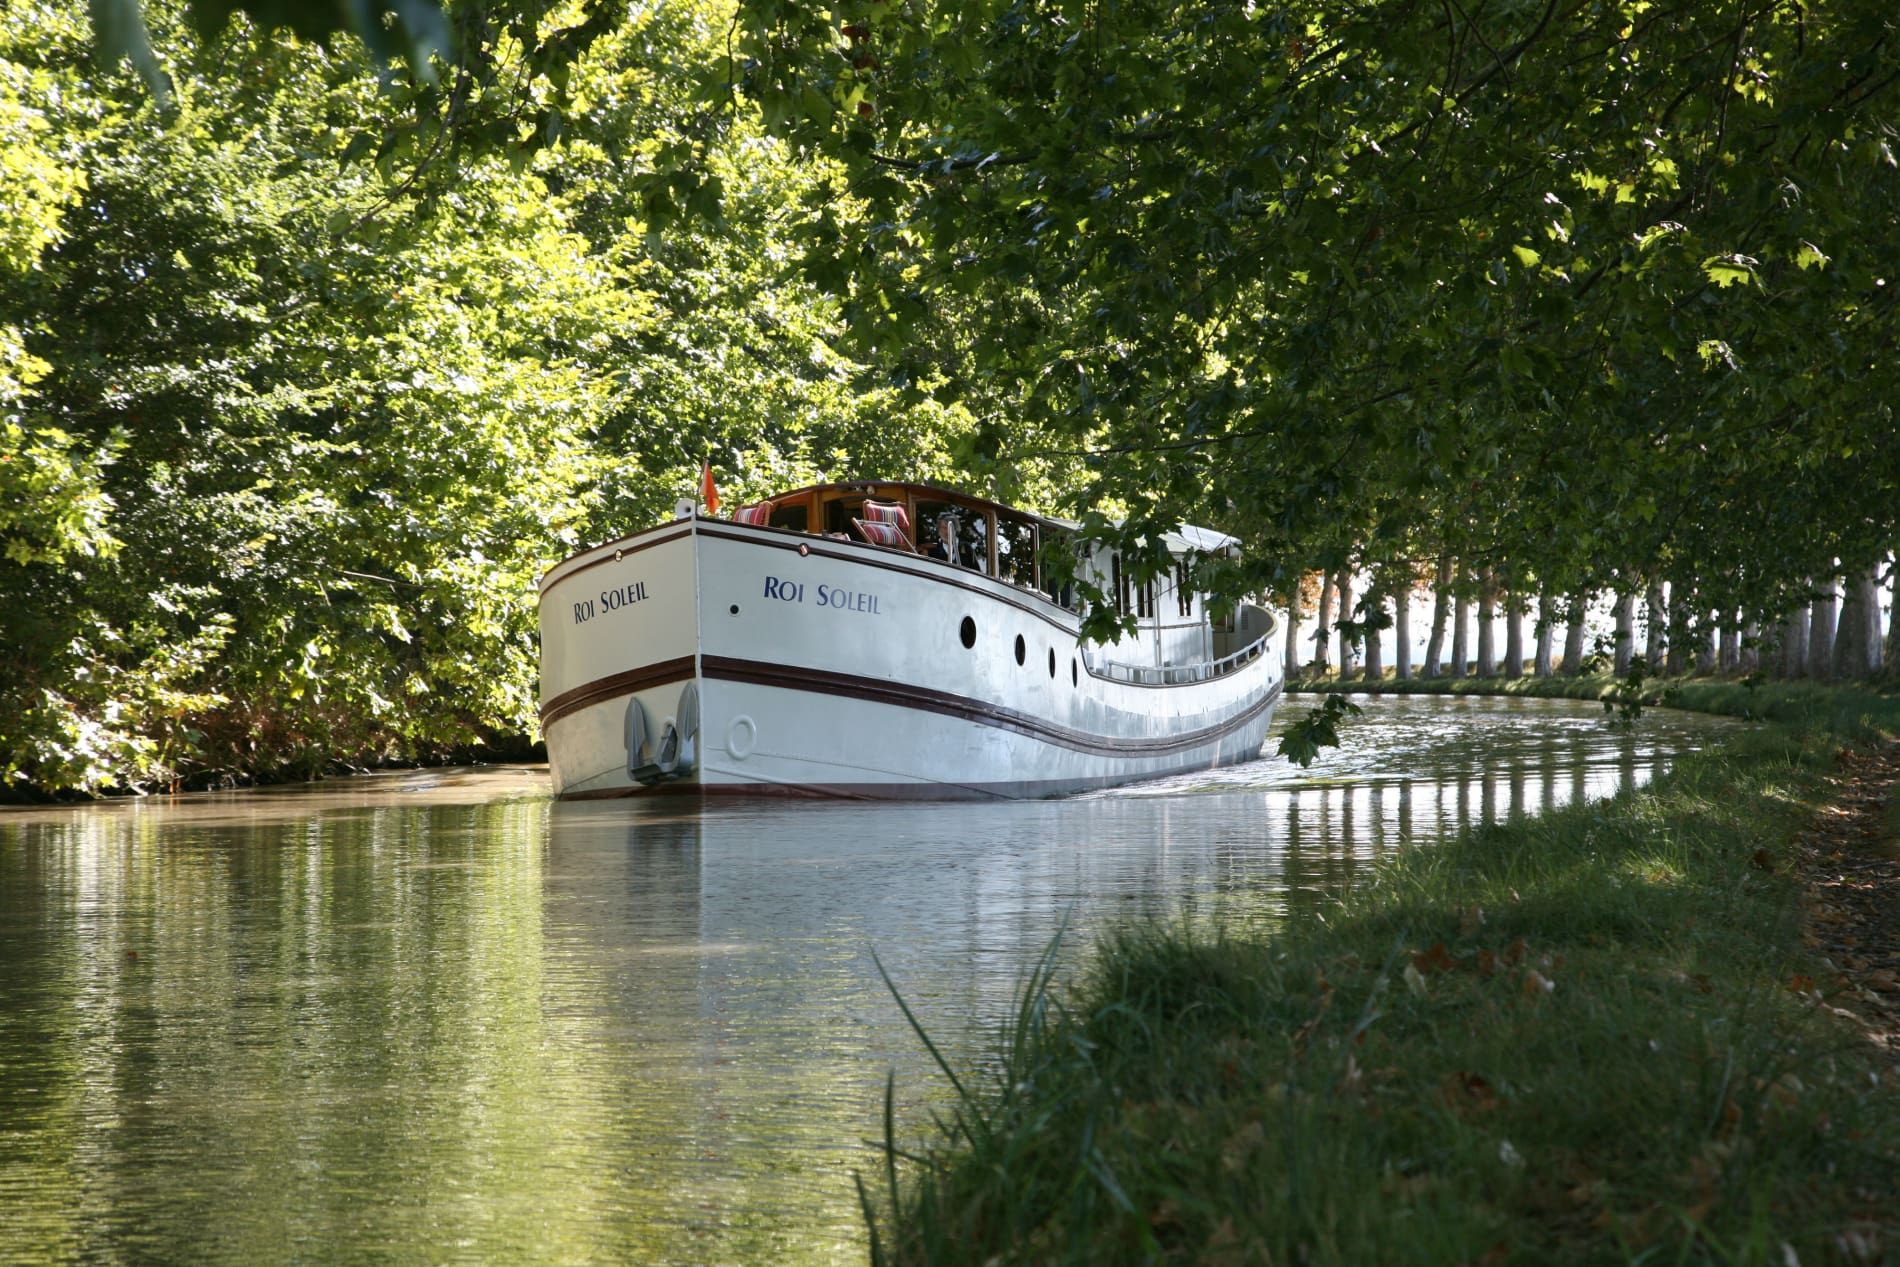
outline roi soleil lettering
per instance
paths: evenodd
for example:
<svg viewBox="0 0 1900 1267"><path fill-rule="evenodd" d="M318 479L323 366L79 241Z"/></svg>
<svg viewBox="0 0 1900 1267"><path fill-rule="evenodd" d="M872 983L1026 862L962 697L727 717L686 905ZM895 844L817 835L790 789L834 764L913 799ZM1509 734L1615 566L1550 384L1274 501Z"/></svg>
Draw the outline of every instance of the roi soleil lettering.
<svg viewBox="0 0 1900 1267"><path fill-rule="evenodd" d="M644 581L637 581L611 589L600 591L597 601L590 598L573 603L574 623L578 625L592 619L602 612L611 612L647 600L648 594Z"/></svg>
<svg viewBox="0 0 1900 1267"><path fill-rule="evenodd" d="M812 588L812 605L823 608L881 615L880 595L872 592L854 591L819 584ZM769 576L764 579L763 597L780 601L803 603L807 602L806 584Z"/></svg>

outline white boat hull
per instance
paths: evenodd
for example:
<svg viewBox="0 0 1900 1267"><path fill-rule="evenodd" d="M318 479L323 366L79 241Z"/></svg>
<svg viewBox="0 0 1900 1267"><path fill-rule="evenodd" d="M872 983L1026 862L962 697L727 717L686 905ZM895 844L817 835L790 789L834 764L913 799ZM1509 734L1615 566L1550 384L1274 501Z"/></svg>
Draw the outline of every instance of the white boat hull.
<svg viewBox="0 0 1900 1267"><path fill-rule="evenodd" d="M542 716L556 795L573 798L671 791L778 793L929 799L1047 796L1251 760L1261 747L1281 685L1272 636L1216 674L1207 666L1144 673L1149 683L1092 673L1077 639L1077 617L1036 593L919 555L779 530L688 518L575 557L553 570L541 585ZM672 770L656 769L657 737L670 726L681 743ZM679 735L682 697L692 688L698 723ZM646 742L630 739L629 701L638 701Z"/></svg>

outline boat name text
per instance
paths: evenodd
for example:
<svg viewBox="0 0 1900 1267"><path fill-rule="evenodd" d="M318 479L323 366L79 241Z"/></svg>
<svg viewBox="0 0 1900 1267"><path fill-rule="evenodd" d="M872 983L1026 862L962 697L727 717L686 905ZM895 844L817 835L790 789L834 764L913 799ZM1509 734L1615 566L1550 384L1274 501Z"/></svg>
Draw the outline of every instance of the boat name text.
<svg viewBox="0 0 1900 1267"><path fill-rule="evenodd" d="M881 615L880 595L871 592L847 590L819 583L813 590L815 606ZM764 581L763 597L782 601L803 603L807 601L805 583L785 580L777 577L767 576Z"/></svg>
<svg viewBox="0 0 1900 1267"><path fill-rule="evenodd" d="M595 599L587 599L575 602L573 606L574 623L578 625L593 618L602 611L610 612L646 600L648 596L644 581L637 581L612 589L600 591L597 604Z"/></svg>

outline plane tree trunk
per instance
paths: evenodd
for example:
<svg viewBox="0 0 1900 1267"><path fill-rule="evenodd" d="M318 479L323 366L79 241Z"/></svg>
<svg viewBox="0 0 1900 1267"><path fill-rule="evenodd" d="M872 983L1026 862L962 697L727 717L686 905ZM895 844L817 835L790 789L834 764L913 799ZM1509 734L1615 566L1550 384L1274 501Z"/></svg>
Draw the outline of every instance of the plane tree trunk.
<svg viewBox="0 0 1900 1267"><path fill-rule="evenodd" d="M1521 678L1524 668L1523 618L1525 613L1524 601L1519 591L1514 587L1507 591L1504 602L1506 637L1503 676L1508 679Z"/></svg>
<svg viewBox="0 0 1900 1267"><path fill-rule="evenodd" d="M1808 639L1810 619L1808 607L1800 607L1789 613L1782 624L1778 663L1778 672L1782 677L1791 679L1805 676L1808 668Z"/></svg>
<svg viewBox="0 0 1900 1267"><path fill-rule="evenodd" d="M1824 680L1830 676L1833 668L1837 609L1838 578L1828 576L1817 587L1817 596L1810 605L1810 619L1808 643L1808 676Z"/></svg>
<svg viewBox="0 0 1900 1267"><path fill-rule="evenodd" d="M1660 673L1664 666L1665 649L1667 641L1667 611L1662 583L1653 581L1647 588L1645 597L1646 609L1646 636L1645 655L1648 669L1653 673Z"/></svg>
<svg viewBox="0 0 1900 1267"><path fill-rule="evenodd" d="M1625 675L1629 672L1633 656L1635 595L1633 589L1625 588L1618 593L1615 609L1614 670L1617 675Z"/></svg>
<svg viewBox="0 0 1900 1267"><path fill-rule="evenodd" d="M1454 564L1448 555L1440 557L1434 583L1434 601L1432 623L1425 654L1424 677L1435 678L1443 676L1444 668L1442 659L1447 621L1450 610L1450 591Z"/></svg>
<svg viewBox="0 0 1900 1267"><path fill-rule="evenodd" d="M1877 568L1869 567L1849 574L1836 641L1835 676L1848 680L1871 678L1879 672L1881 660L1880 652Z"/></svg>
<svg viewBox="0 0 1900 1267"><path fill-rule="evenodd" d="M1540 594L1533 667L1533 677L1546 678L1552 676L1552 658L1555 615L1551 596L1548 591Z"/></svg>
<svg viewBox="0 0 1900 1267"><path fill-rule="evenodd" d="M1497 597L1497 585L1495 569L1487 566L1481 574L1477 608L1477 654L1476 677L1487 679L1497 677L1495 646L1495 621Z"/></svg>
<svg viewBox="0 0 1900 1267"><path fill-rule="evenodd" d="M1583 669L1585 625L1584 621L1587 595L1581 591L1571 595L1560 672L1566 676L1579 676Z"/></svg>
<svg viewBox="0 0 1900 1267"><path fill-rule="evenodd" d="M1376 576L1368 588L1365 602L1369 627L1365 638L1363 679L1368 682L1376 682L1383 678L1384 671L1382 641L1382 631L1377 627L1381 622L1386 598Z"/></svg>
<svg viewBox="0 0 1900 1267"><path fill-rule="evenodd" d="M1351 677L1358 662L1356 647L1344 626L1354 619L1354 597L1352 589L1352 575L1349 567L1342 567L1335 578L1335 588L1338 606L1338 652L1339 680L1344 681Z"/></svg>
<svg viewBox="0 0 1900 1267"><path fill-rule="evenodd" d="M1470 601L1461 575L1453 601L1453 620L1451 661L1449 675L1454 678L1465 677L1469 665L1468 632Z"/></svg>
<svg viewBox="0 0 1900 1267"><path fill-rule="evenodd" d="M1316 616L1316 626L1312 637L1315 644L1314 656L1312 661L1316 677L1324 677L1328 669L1330 658L1330 636L1334 601L1333 580L1331 574L1323 574Z"/></svg>
<svg viewBox="0 0 1900 1267"><path fill-rule="evenodd" d="M1394 634L1395 651L1394 670L1396 680L1410 680L1413 674L1410 640L1410 606L1414 592L1413 575L1410 564L1405 564L1405 574L1406 581L1393 596Z"/></svg>

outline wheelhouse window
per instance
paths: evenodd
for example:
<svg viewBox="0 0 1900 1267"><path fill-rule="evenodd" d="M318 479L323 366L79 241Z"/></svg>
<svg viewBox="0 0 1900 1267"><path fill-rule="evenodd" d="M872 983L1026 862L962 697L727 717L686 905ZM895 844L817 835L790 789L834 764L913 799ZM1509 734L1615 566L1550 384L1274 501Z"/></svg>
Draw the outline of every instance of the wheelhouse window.
<svg viewBox="0 0 1900 1267"><path fill-rule="evenodd" d="M1013 516L999 515L997 519L997 573L1003 579L1024 588L1032 589L1036 588L1036 552L1037 544L1036 527L1031 521Z"/></svg>
<svg viewBox="0 0 1900 1267"><path fill-rule="evenodd" d="M768 526L797 531L805 531L809 530L810 514L810 504L803 499L788 503L774 503L768 519Z"/></svg>
<svg viewBox="0 0 1900 1267"><path fill-rule="evenodd" d="M964 504L940 500L919 499L916 503L914 521L918 535L916 543L923 554L981 572L989 572L990 515L984 510Z"/></svg>
<svg viewBox="0 0 1900 1267"><path fill-rule="evenodd" d="M823 504L823 532L829 536L852 538L851 521L863 516L863 507L866 497L861 492L827 499Z"/></svg>
<svg viewBox="0 0 1900 1267"><path fill-rule="evenodd" d="M1073 533L1045 525L1040 530L1039 537L1041 553L1038 569L1040 591L1052 601L1069 610L1075 610L1074 583L1057 584L1053 570L1047 564L1047 560L1056 557L1057 551L1072 559L1076 557L1076 547Z"/></svg>

